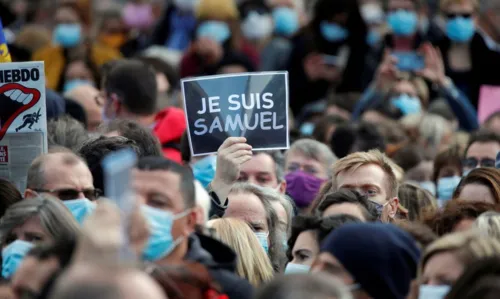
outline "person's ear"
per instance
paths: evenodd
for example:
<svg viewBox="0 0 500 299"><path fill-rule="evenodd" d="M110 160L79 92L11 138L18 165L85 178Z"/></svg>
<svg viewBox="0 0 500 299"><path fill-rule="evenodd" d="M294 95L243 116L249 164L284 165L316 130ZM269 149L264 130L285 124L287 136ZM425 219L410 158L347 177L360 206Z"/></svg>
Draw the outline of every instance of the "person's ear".
<svg viewBox="0 0 500 299"><path fill-rule="evenodd" d="M29 199L38 197L38 193L30 189L26 189L24 193L24 197L25 199Z"/></svg>
<svg viewBox="0 0 500 299"><path fill-rule="evenodd" d="M183 235L187 237L193 233L197 224L197 212L196 208L192 208L186 217L186 225L184 228Z"/></svg>
<svg viewBox="0 0 500 299"><path fill-rule="evenodd" d="M193 208L196 214L196 224L201 225L203 226L208 220L209 219L205 219L205 216L203 208L200 206L198 205Z"/></svg>
<svg viewBox="0 0 500 299"><path fill-rule="evenodd" d="M389 204L390 208L389 213L389 217L394 219L395 218L398 211L399 203L399 199L396 197L394 197L390 202Z"/></svg>
<svg viewBox="0 0 500 299"><path fill-rule="evenodd" d="M279 182L279 186L278 190L281 194L285 194L286 192L286 190L287 184L285 180L283 180L280 184Z"/></svg>

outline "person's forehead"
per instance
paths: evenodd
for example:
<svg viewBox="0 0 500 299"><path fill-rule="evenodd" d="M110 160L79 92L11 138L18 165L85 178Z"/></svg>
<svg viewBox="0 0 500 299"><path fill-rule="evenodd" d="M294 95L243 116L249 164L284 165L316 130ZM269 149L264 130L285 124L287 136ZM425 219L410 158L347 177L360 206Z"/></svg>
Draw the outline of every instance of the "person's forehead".
<svg viewBox="0 0 500 299"><path fill-rule="evenodd" d="M415 8L415 4L414 1L416 0L389 0L388 3L389 8L397 7L398 8Z"/></svg>
<svg viewBox="0 0 500 299"><path fill-rule="evenodd" d="M356 170L347 170L340 172L337 176L337 187L340 188L347 185L352 186L375 185L379 187L383 187L385 180L386 175L380 166L373 164L369 164L358 167Z"/></svg>
<svg viewBox="0 0 500 299"><path fill-rule="evenodd" d="M308 230L300 233L297 237L294 247L295 250L306 249L312 250L316 249L317 252L318 248L318 241L316 232L312 230Z"/></svg>
<svg viewBox="0 0 500 299"><path fill-rule="evenodd" d="M322 216L325 217L336 215L343 214L351 215L362 220L366 220L364 215L359 204L349 202L345 202L343 203L335 204L328 207L324 212Z"/></svg>
<svg viewBox="0 0 500 299"><path fill-rule="evenodd" d="M465 184L461 190L459 195L462 200L471 201L482 201L495 204L495 200L493 195L489 187L482 184L475 183Z"/></svg>
<svg viewBox="0 0 500 299"><path fill-rule="evenodd" d="M446 272L449 268L460 264L460 262L452 251L443 251L443 252L437 253L431 256L427 261L424 268L424 274L433 274L441 272Z"/></svg>
<svg viewBox="0 0 500 299"><path fill-rule="evenodd" d="M295 163L303 165L308 165L317 164L321 162L306 156L305 154L297 150L293 150L288 153L287 158L287 164Z"/></svg>
<svg viewBox="0 0 500 299"><path fill-rule="evenodd" d="M33 216L17 227L12 231L16 233L29 232L42 233L46 233L38 216Z"/></svg>
<svg viewBox="0 0 500 299"><path fill-rule="evenodd" d="M495 159L497 154L499 150L500 152L500 144L497 142L493 141L489 141L487 142L475 142L471 144L467 152L467 157L488 158Z"/></svg>
<svg viewBox="0 0 500 299"><path fill-rule="evenodd" d="M473 12L474 10L474 6L470 0L465 0L463 1L452 1L445 7L444 8L445 11L449 13L452 12Z"/></svg>
<svg viewBox="0 0 500 299"><path fill-rule="evenodd" d="M60 7L62 8L58 8L55 15L55 20L59 22L74 21L79 21L79 17L76 11L68 7Z"/></svg>
<svg viewBox="0 0 500 299"><path fill-rule="evenodd" d="M87 165L83 161L79 160L75 161L75 163L64 163L64 161L60 159L49 159L43 166L44 176L45 181L46 179L46 184L55 184L63 178L68 181L84 181L92 179L92 175Z"/></svg>
<svg viewBox="0 0 500 299"><path fill-rule="evenodd" d="M165 170L134 170L133 178L135 183L139 184L139 187L146 187L146 191L155 192L161 192L161 193L173 191L179 191L180 189L181 178L180 174L171 171Z"/></svg>
<svg viewBox="0 0 500 299"><path fill-rule="evenodd" d="M263 204L257 196L253 194L239 192L241 193L232 193L228 196L229 198L229 204L227 209L225 213L225 217L231 217L238 218L242 219L246 221L261 221L266 218L266 212Z"/></svg>
<svg viewBox="0 0 500 299"><path fill-rule="evenodd" d="M275 165L274 161L271 156L265 153L259 153L254 155L251 160L245 163L241 167L241 172L249 174L254 174L266 172L272 174L275 170Z"/></svg>

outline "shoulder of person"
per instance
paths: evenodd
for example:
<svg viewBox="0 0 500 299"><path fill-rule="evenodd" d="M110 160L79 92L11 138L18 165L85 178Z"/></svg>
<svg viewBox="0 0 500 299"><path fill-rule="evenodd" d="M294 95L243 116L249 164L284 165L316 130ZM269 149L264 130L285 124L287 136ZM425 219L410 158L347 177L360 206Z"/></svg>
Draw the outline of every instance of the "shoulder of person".
<svg viewBox="0 0 500 299"><path fill-rule="evenodd" d="M38 50L33 53L33 60L46 60L50 58L52 59L56 57L62 57L63 51L62 47L55 45L48 45Z"/></svg>
<svg viewBox="0 0 500 299"><path fill-rule="evenodd" d="M122 57L121 53L119 51L106 46L101 45L95 42L92 46L93 58L98 65L101 65L109 61L109 60L118 59Z"/></svg>
<svg viewBox="0 0 500 299"><path fill-rule="evenodd" d="M253 298L254 290L253 286L245 279L241 278L236 274L224 269L209 269L209 272L213 278L222 288L222 292L226 294L230 299L249 299Z"/></svg>

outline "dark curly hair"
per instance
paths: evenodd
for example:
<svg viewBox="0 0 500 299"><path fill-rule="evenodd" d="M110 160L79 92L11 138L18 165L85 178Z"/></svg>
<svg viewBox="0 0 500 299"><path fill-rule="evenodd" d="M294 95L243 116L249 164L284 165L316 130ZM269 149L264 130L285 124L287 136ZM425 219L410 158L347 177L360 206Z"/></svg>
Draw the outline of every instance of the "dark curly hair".
<svg viewBox="0 0 500 299"><path fill-rule="evenodd" d="M310 230L314 231L317 237L318 245L328 236L328 234L332 231L347 223L357 223L362 221L353 216L344 214L337 215L323 218L316 216L304 216L300 215L295 217L292 222L292 226L291 233L288 243L287 256L290 262L293 258L292 253L293 248L298 237L302 232Z"/></svg>
<svg viewBox="0 0 500 299"><path fill-rule="evenodd" d="M485 212L492 211L500 212L500 205L483 202L476 202L456 200L452 200L447 203L443 209L431 214L425 215L423 222L433 230L439 237L449 233L453 232L457 224L458 224L465 219L475 219Z"/></svg>

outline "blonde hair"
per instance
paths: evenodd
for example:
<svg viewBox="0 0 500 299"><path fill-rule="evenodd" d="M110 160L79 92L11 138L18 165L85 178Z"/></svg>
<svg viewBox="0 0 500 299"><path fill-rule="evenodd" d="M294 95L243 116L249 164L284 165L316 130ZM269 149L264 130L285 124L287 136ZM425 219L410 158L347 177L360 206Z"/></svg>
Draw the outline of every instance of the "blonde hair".
<svg viewBox="0 0 500 299"><path fill-rule="evenodd" d="M384 154L378 150L371 150L367 152L355 152L337 161L333 166L333 188L337 190L337 184L336 180L339 173L346 171L352 172L365 165L372 164L379 166L387 176L387 181L390 197L398 197L398 188L399 182L402 178L404 171L389 158ZM400 179L397 177L401 176Z"/></svg>
<svg viewBox="0 0 500 299"><path fill-rule="evenodd" d="M441 0L440 3L440 7L441 11L446 11L446 8L451 5L457 3L457 4L461 4L467 1L470 1L475 9L477 10L479 7L479 1L477 0Z"/></svg>
<svg viewBox="0 0 500 299"><path fill-rule="evenodd" d="M197 8L196 13L196 17L199 19L213 19L222 21L235 20L239 19L239 13L236 4L234 0L201 0Z"/></svg>
<svg viewBox="0 0 500 299"><path fill-rule="evenodd" d="M236 253L238 257L237 262L237 274L241 277L247 279L250 283L256 287L272 279L274 275L274 271L270 261L266 253L260 244L257 238L246 222L233 218L220 218L208 222L208 226L215 229L219 240L233 249Z"/></svg>
<svg viewBox="0 0 500 299"><path fill-rule="evenodd" d="M474 224L478 231L480 231L483 235L488 236L497 240L500 240L500 213L490 211L482 214L477 218Z"/></svg>
<svg viewBox="0 0 500 299"><path fill-rule="evenodd" d="M474 230L450 234L443 237L430 244L425 251L420 263L419 270L419 277L423 274L424 267L431 257L437 254L445 252L452 252L459 261L465 266L467 266L479 259L500 255L500 241L480 235Z"/></svg>

